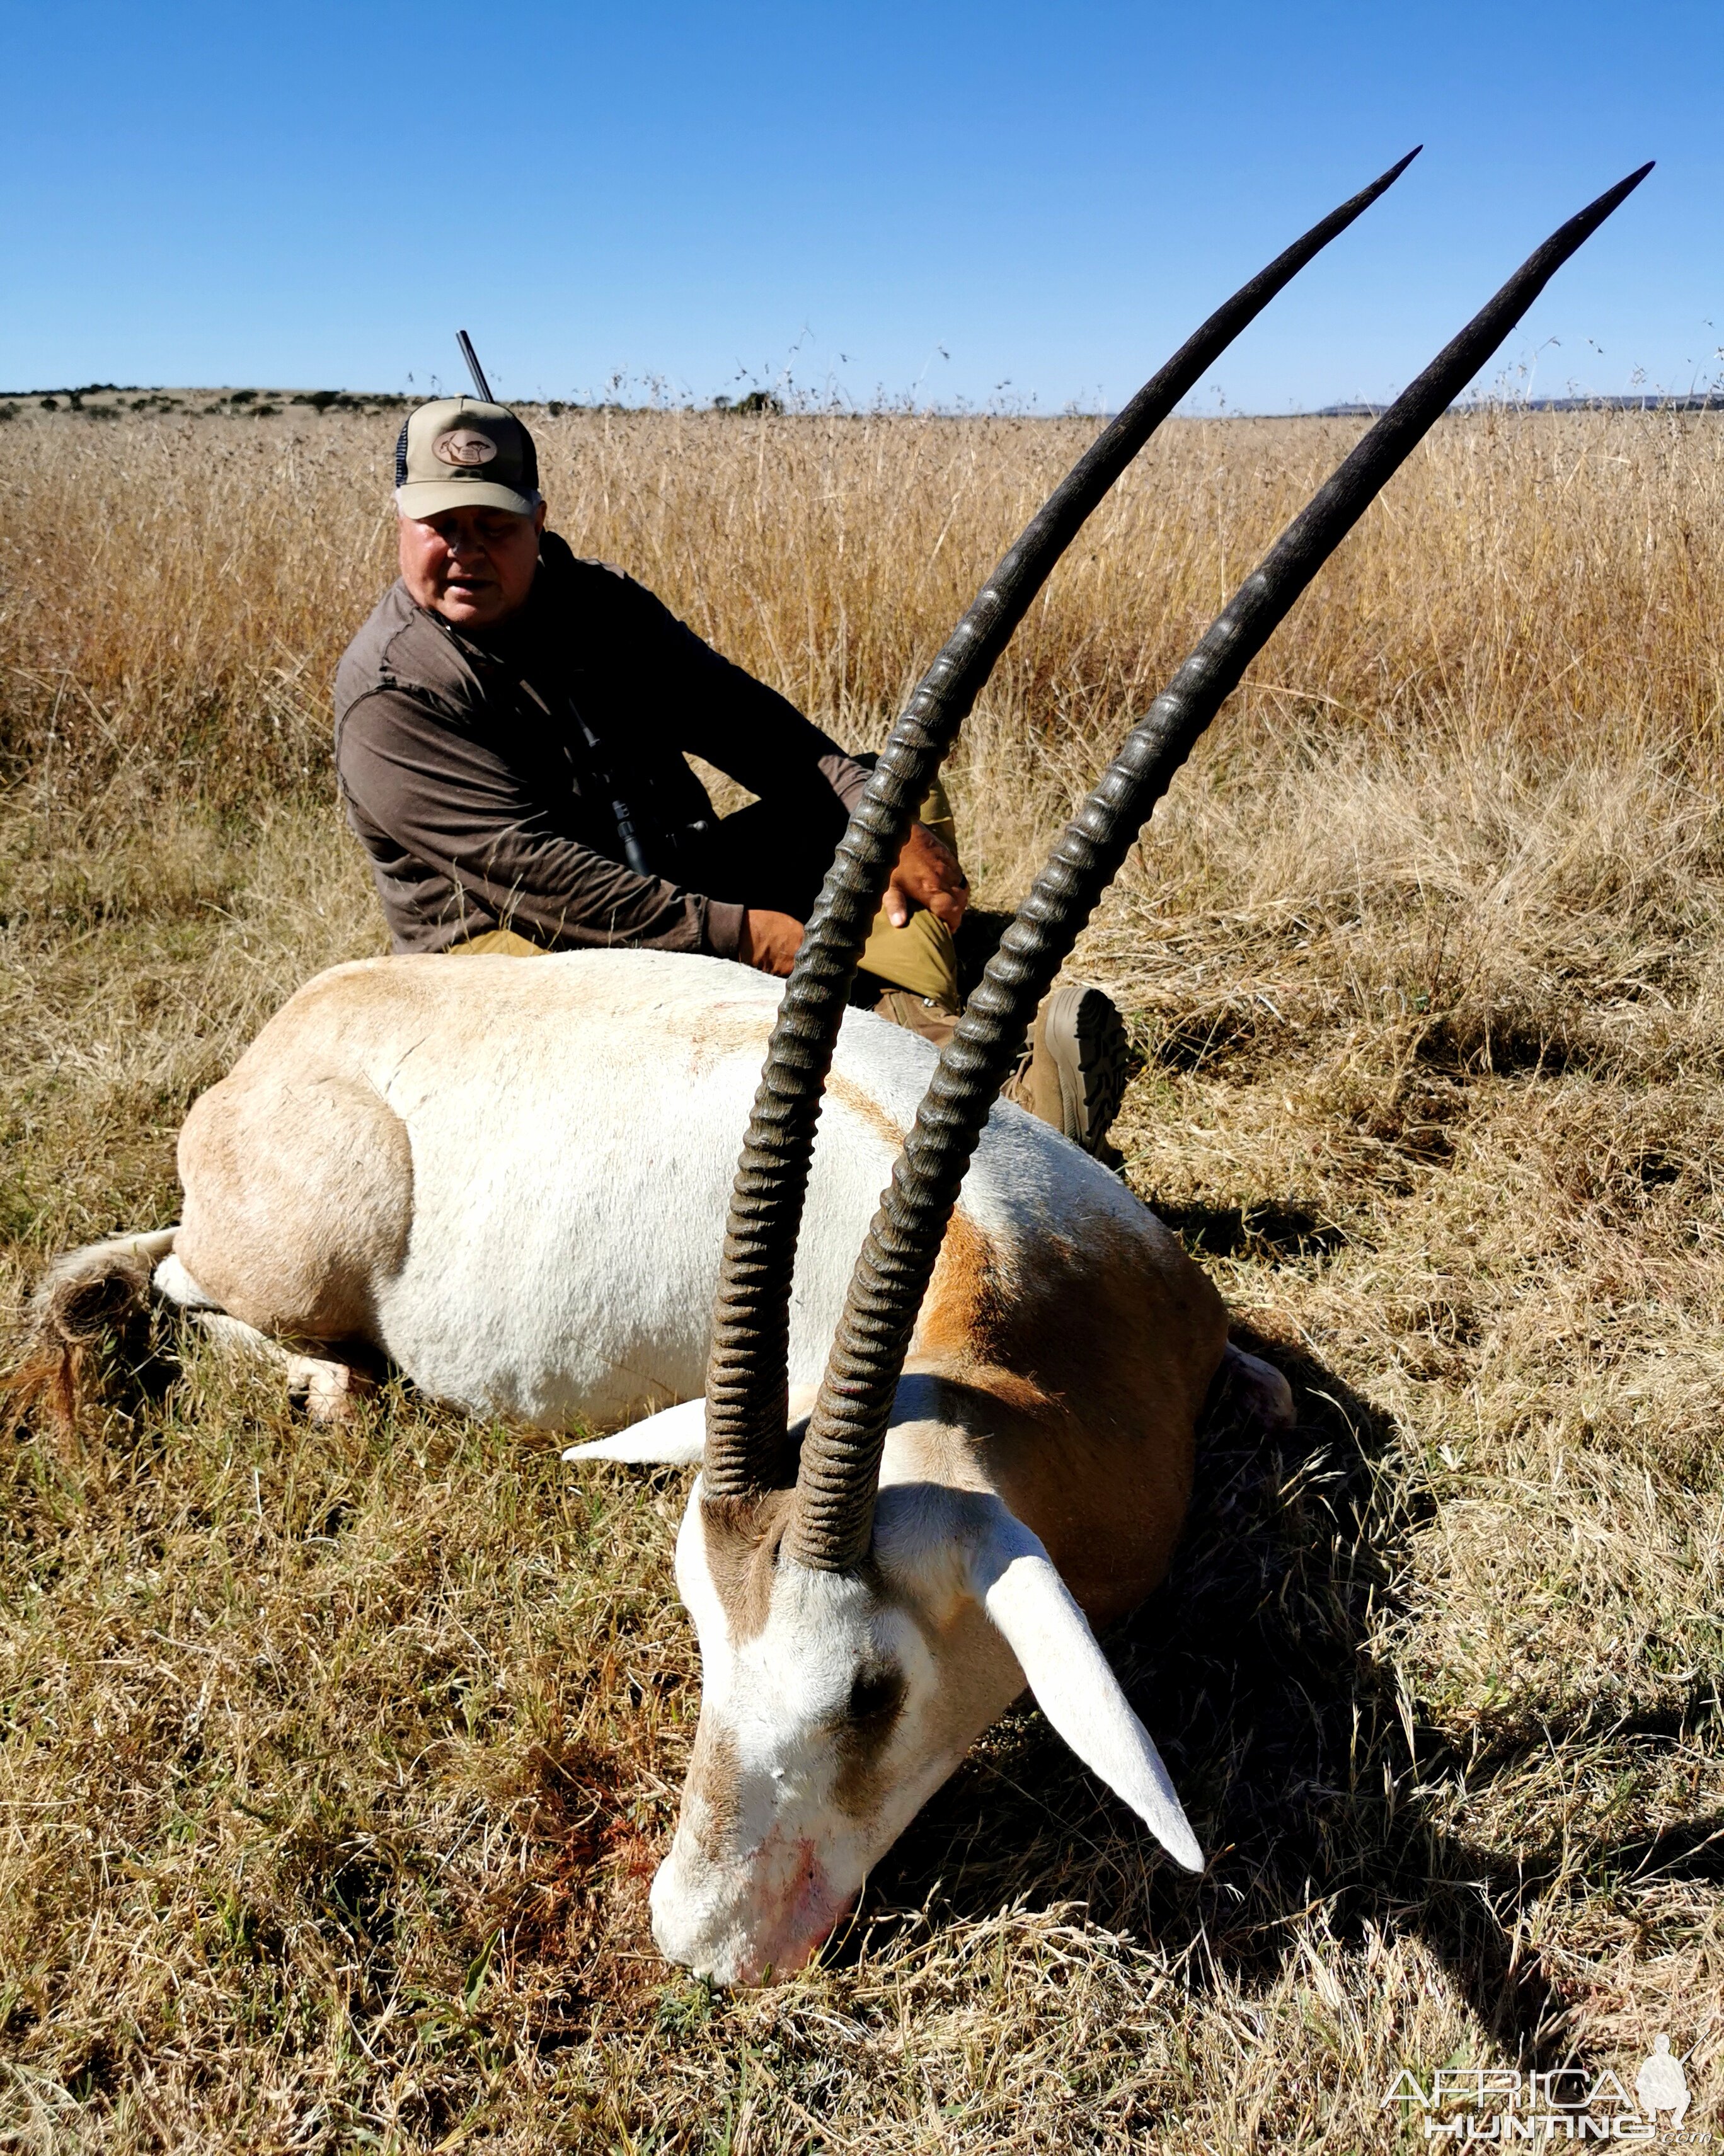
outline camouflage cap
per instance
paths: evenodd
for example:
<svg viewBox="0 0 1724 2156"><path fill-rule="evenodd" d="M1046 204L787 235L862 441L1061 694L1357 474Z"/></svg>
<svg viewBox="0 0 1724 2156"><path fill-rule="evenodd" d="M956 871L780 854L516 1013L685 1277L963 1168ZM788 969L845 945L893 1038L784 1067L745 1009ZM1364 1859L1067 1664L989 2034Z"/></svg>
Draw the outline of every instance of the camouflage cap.
<svg viewBox="0 0 1724 2156"><path fill-rule="evenodd" d="M402 515L420 520L464 506L492 506L528 516L541 504L536 449L527 427L504 407L464 397L438 399L418 407L403 424L397 442L395 500Z"/></svg>

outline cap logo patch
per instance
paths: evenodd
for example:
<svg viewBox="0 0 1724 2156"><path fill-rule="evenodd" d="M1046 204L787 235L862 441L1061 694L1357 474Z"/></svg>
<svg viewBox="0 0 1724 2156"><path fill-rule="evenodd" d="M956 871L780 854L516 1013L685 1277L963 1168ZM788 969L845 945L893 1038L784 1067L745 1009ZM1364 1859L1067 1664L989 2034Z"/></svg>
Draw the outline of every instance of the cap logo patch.
<svg viewBox="0 0 1724 2156"><path fill-rule="evenodd" d="M433 453L442 463L463 469L480 466L492 461L498 454L497 444L487 435L468 427L449 430L439 436L433 444Z"/></svg>

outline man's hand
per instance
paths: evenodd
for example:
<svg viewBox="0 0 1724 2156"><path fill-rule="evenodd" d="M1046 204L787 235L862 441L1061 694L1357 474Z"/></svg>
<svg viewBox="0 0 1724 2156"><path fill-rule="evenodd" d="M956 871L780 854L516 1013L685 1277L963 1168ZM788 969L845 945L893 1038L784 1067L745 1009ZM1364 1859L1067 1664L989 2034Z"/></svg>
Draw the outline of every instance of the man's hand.
<svg viewBox="0 0 1724 2156"><path fill-rule="evenodd" d="M768 910L749 908L744 911L737 956L741 962L780 978L788 977L804 931L804 924L793 916Z"/></svg>
<svg viewBox="0 0 1724 2156"><path fill-rule="evenodd" d="M962 922L968 901L968 885L955 855L935 834L919 823L913 824L885 894L883 906L888 920L895 927L904 927L916 906L925 907L955 932Z"/></svg>

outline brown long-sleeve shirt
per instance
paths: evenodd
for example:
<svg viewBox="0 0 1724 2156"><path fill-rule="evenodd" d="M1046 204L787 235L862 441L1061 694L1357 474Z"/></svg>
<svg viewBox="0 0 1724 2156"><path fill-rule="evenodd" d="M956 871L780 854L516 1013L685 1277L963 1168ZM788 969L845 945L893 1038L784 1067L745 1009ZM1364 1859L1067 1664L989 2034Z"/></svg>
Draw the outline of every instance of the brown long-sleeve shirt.
<svg viewBox="0 0 1724 2156"><path fill-rule="evenodd" d="M783 698L715 652L640 585L613 567L576 558L561 539L546 533L531 598L519 616L480 639L417 606L398 581L348 647L336 678L336 757L347 818L367 850L396 950L429 952L503 926L553 949L616 943L736 957L744 908L686 887L678 874L680 852L695 856L714 810L683 754L690 751L732 776L793 824L808 811L854 807L868 774ZM629 866L615 809L623 803L649 874Z"/></svg>

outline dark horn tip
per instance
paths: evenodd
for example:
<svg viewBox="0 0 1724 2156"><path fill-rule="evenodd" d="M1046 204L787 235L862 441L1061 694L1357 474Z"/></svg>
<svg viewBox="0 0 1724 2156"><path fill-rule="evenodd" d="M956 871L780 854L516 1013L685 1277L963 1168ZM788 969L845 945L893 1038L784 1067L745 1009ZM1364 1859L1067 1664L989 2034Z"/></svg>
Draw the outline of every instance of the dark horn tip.
<svg viewBox="0 0 1724 2156"><path fill-rule="evenodd" d="M1344 208L1355 214L1377 200L1395 182L1422 151L1423 144L1415 146L1367 186Z"/></svg>
<svg viewBox="0 0 1724 2156"><path fill-rule="evenodd" d="M1609 213L1606 205L1613 209L1643 182L1654 168L1655 161L1650 160L1606 192L1588 208Z"/></svg>
<svg viewBox="0 0 1724 2156"><path fill-rule="evenodd" d="M1547 249L1557 250L1557 260L1563 260L1589 238L1654 169L1654 161L1650 161L1624 177L1570 218L1546 244Z"/></svg>

